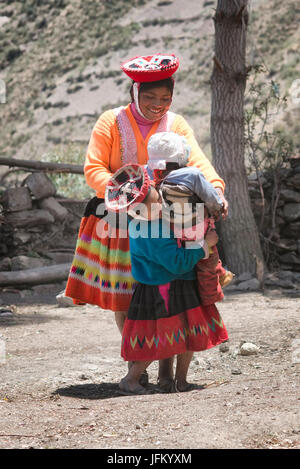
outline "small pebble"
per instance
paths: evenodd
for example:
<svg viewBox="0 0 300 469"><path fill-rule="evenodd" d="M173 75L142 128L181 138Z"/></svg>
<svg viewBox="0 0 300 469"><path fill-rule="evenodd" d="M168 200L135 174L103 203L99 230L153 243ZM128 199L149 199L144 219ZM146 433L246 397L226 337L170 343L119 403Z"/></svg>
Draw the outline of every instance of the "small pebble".
<svg viewBox="0 0 300 469"><path fill-rule="evenodd" d="M222 343L219 348L219 351L222 353L228 352L229 350L229 345L226 341L225 343Z"/></svg>
<svg viewBox="0 0 300 469"><path fill-rule="evenodd" d="M232 369L231 372L231 374L236 375L242 374L242 371L239 369Z"/></svg>
<svg viewBox="0 0 300 469"><path fill-rule="evenodd" d="M259 352L259 349L255 344L248 342L241 344L240 351L241 355L245 355L244 356L256 354Z"/></svg>

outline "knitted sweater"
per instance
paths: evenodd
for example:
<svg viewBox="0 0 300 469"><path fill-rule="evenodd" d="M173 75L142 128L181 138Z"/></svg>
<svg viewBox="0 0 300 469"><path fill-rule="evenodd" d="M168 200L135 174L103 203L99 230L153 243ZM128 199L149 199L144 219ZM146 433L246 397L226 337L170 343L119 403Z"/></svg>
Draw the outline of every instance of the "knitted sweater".
<svg viewBox="0 0 300 469"><path fill-rule="evenodd" d="M179 247L172 231L169 231L169 226L161 219L149 221L136 220L134 218L129 224L129 237L132 274L135 280L142 283L152 285L161 285L177 279L191 280L196 278L194 268L199 260L208 257L207 246L190 249Z"/></svg>
<svg viewBox="0 0 300 469"><path fill-rule="evenodd" d="M120 126L117 116L118 110L110 110L105 112L100 116L93 129L88 148L85 161L84 170L87 184L95 190L98 198L103 198L106 185L112 174L119 169L123 164L136 162L143 165L147 163L148 158L147 147L149 139L155 132L160 131L160 121L154 122L145 140L143 137L128 105L125 109L126 117L129 123L131 135L123 130L123 138L122 138ZM172 113L167 113L173 116L172 123L169 130L186 137L188 143L191 147L191 152L188 165L198 167L203 173L206 179L213 184L214 187L219 187L224 191L225 183L218 175L209 161L200 148L195 138L192 130L183 117ZM124 146L131 148L136 148L136 154L132 156L132 160L124 159ZM126 142L123 141L125 136ZM135 141L133 145L133 141L135 137Z"/></svg>

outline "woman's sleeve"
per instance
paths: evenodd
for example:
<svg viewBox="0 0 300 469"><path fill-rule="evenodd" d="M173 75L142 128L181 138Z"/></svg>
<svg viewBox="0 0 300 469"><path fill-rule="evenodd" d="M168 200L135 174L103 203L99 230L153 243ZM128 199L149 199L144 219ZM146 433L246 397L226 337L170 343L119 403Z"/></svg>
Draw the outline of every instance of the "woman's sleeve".
<svg viewBox="0 0 300 469"><path fill-rule="evenodd" d="M104 195L106 185L112 174L110 168L110 164L113 136L113 128L115 121L114 115L112 111L107 111L99 117L99 118L93 129L87 151L84 168L84 172L87 184L103 197Z"/></svg>
<svg viewBox="0 0 300 469"><path fill-rule="evenodd" d="M191 148L191 153L189 159L188 166L193 166L199 168L202 172L207 180L216 188L220 188L224 192L225 188L225 184L223 180L217 173L212 165L201 149L195 137L192 128L188 124L185 119L181 116L177 116L177 118L175 121L175 126L174 131L179 134L184 136Z"/></svg>

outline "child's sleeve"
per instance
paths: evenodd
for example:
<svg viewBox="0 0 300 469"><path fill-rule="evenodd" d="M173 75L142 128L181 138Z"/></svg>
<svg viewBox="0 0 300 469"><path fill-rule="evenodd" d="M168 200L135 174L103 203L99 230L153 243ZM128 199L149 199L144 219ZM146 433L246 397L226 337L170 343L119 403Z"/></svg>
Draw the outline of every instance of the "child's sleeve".
<svg viewBox="0 0 300 469"><path fill-rule="evenodd" d="M199 260L207 257L206 248L198 246L196 249L186 249L182 247L178 247L177 242L174 238L152 238L148 239L145 239L145 250L144 255L150 260L162 266L171 273L178 274L184 274L192 271Z"/></svg>

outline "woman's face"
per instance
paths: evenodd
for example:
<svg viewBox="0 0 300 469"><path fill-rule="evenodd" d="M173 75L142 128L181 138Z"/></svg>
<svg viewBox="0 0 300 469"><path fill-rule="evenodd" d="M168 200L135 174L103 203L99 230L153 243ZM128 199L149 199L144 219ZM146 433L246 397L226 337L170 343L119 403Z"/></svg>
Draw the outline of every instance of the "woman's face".
<svg viewBox="0 0 300 469"><path fill-rule="evenodd" d="M163 116L169 109L171 105L172 100L172 96L170 90L166 87L162 86L164 87L152 88L146 91L141 91L139 94L139 103L140 109L143 114L147 119L152 120L157 120Z"/></svg>

